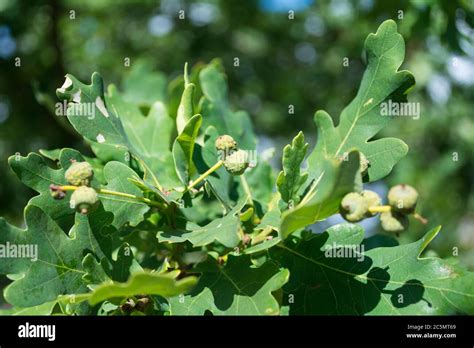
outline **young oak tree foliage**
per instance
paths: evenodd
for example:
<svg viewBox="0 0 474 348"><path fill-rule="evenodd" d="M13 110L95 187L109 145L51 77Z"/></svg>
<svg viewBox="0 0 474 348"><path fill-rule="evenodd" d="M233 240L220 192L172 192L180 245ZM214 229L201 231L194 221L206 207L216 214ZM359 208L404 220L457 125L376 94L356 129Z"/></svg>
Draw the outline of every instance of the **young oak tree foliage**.
<svg viewBox="0 0 474 348"><path fill-rule="evenodd" d="M4 290L4 297L13 307L3 314L81 314L114 315L142 314L157 315L273 315L322 314L389 315L474 313L474 274L452 261L421 255L441 229L435 226L416 242L405 245L383 241L375 245L366 243L362 227L353 223L336 224L320 235L311 233L307 227L340 212L349 223L380 214L382 228L395 235L406 230L409 219L425 220L415 211L418 194L410 185L402 184L390 189L389 205L382 205L380 197L363 188L364 183L385 178L408 151L407 145L398 138L374 138L391 119L380 115L380 105L385 102L404 102L415 81L411 73L400 69L404 59L405 43L392 20L384 22L365 42L367 65L357 96L342 110L337 127L329 114L321 110L314 115L318 138L311 152L302 131L282 151L282 170L279 174L254 154L257 141L248 113L234 110L229 104L226 80L219 61L197 66L169 84L167 96L162 93L164 80L146 69L132 70L125 79L122 92L114 84L106 88L98 73L92 74L90 85L83 83L70 74L56 93L59 99L77 107L68 108L67 120L89 145L94 155L90 157L68 148L10 157L9 164L20 180L38 194L29 201L24 211L26 228L22 229L0 220L0 245L38 245L37 261L16 256L0 259L0 273L8 276L12 281Z"/></svg>

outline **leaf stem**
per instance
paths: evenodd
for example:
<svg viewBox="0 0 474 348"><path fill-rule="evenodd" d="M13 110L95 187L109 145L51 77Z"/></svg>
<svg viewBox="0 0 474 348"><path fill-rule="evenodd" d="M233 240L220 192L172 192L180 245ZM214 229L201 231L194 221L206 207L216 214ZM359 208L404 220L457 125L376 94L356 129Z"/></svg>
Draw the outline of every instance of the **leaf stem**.
<svg viewBox="0 0 474 348"><path fill-rule="evenodd" d="M155 207L165 208L165 205L163 203L156 201L143 197L135 196L135 195L122 192L105 189L96 189L97 193L101 194L121 197L128 198L134 200L139 201L151 206L157 206ZM58 186L58 190L59 189L63 191L74 191L80 187L78 186L69 185L65 185L63 186Z"/></svg>
<svg viewBox="0 0 474 348"><path fill-rule="evenodd" d="M222 160L220 160L210 168L204 173L200 176L194 181L185 189L184 193L187 192L194 187L199 183L202 181L209 175L221 167L224 163Z"/></svg>
<svg viewBox="0 0 474 348"><path fill-rule="evenodd" d="M369 212L374 213L379 213L388 212L392 210L391 206L389 205L381 205L383 206L369 207ZM428 222L428 220L418 213L414 212L414 213L408 215L414 215L412 216L423 224L427 224Z"/></svg>
<svg viewBox="0 0 474 348"><path fill-rule="evenodd" d="M162 187L154 173L151 170L148 166L142 159L135 155L133 155L143 167L144 169L145 175L145 177L147 172L150 174L155 184L155 186L159 189L157 190L163 191Z"/></svg>
<svg viewBox="0 0 474 348"><path fill-rule="evenodd" d="M164 204L144 197L134 196L136 195L115 191L114 191L106 189L97 189L98 193L107 195L111 195L116 196L128 198L146 203L146 204L155 206L164 208Z"/></svg>
<svg viewBox="0 0 474 348"><path fill-rule="evenodd" d="M64 191L74 191L79 187L77 186L68 185L65 185L61 186L57 186L57 189Z"/></svg>
<svg viewBox="0 0 474 348"><path fill-rule="evenodd" d="M383 205L381 206L369 207L369 212L374 213L378 213L389 212L391 210L391 206L389 205Z"/></svg>

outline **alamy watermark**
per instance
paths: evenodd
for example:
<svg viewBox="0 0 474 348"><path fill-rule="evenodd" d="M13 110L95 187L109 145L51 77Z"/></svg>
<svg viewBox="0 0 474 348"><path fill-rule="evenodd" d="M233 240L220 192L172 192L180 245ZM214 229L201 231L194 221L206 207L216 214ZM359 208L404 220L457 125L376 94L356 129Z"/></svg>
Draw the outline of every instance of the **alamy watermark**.
<svg viewBox="0 0 474 348"><path fill-rule="evenodd" d="M248 167L252 168L256 167L258 159L257 150L243 150L236 152L234 151L236 150L228 150L224 152L219 153L217 157L218 160L222 158L228 158L229 163L238 164L244 163L248 163ZM235 156L230 156L233 155Z"/></svg>
<svg viewBox="0 0 474 348"><path fill-rule="evenodd" d="M55 104L55 114L58 116L78 116L85 117L90 120L95 118L96 107L94 103L81 103L67 102L65 99L63 102L59 102Z"/></svg>
<svg viewBox="0 0 474 348"><path fill-rule="evenodd" d="M380 115L383 116L406 117L411 117L415 120L418 120L420 117L420 103L416 102L393 102L391 99L386 102L382 102L380 105Z"/></svg>
<svg viewBox="0 0 474 348"><path fill-rule="evenodd" d="M359 262L364 261L365 255L364 256L365 249L365 245L340 245L334 242L332 243L334 244L325 246L324 254L326 258L351 258L355 259Z"/></svg>
<svg viewBox="0 0 474 348"><path fill-rule="evenodd" d="M45 324L41 325L37 324L31 324L27 321L26 323L18 326L18 338L45 338L49 341L55 341L56 326L53 324Z"/></svg>
<svg viewBox="0 0 474 348"><path fill-rule="evenodd" d="M0 244L0 258L28 258L34 262L38 260L38 244L12 244L7 241L6 244Z"/></svg>

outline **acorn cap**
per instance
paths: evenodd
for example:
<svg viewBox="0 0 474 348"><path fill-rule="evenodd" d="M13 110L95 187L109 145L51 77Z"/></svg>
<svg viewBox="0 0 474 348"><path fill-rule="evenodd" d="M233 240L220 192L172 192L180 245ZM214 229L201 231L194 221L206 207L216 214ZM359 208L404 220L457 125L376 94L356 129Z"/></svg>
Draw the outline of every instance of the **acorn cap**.
<svg viewBox="0 0 474 348"><path fill-rule="evenodd" d="M361 196L365 199L367 203L369 208L381 206L381 199L379 195L375 192L370 190L364 190L361 192ZM372 213L368 210L366 216L371 217L377 214L378 213Z"/></svg>
<svg viewBox="0 0 474 348"><path fill-rule="evenodd" d="M411 186L405 184L401 184L392 187L388 193L388 201L390 206L395 210L402 213L407 214L413 213L415 209L417 203L418 197L418 192Z"/></svg>
<svg viewBox="0 0 474 348"><path fill-rule="evenodd" d="M78 186L88 186L92 180L94 174L92 166L87 162L73 162L70 167L66 170L65 174L65 178L71 185Z"/></svg>
<svg viewBox="0 0 474 348"><path fill-rule="evenodd" d="M237 148L237 144L235 140L229 135L222 135L217 138L215 142L215 146L218 151L221 151L228 152Z"/></svg>
<svg viewBox="0 0 474 348"><path fill-rule="evenodd" d="M98 199L97 192L92 188L85 186L81 186L75 190L71 196L70 203L71 207L75 209L78 212L85 215L97 207L99 201Z"/></svg>
<svg viewBox="0 0 474 348"><path fill-rule="evenodd" d="M248 154L245 150L236 150L226 157L224 161L224 167L230 174L235 175L240 175L244 173L246 169L249 165Z"/></svg>
<svg viewBox="0 0 474 348"><path fill-rule="evenodd" d="M350 222L356 222L360 221L365 218L368 211L369 206L367 201L360 193L352 192L345 195L341 202L340 207L340 213L344 219Z"/></svg>

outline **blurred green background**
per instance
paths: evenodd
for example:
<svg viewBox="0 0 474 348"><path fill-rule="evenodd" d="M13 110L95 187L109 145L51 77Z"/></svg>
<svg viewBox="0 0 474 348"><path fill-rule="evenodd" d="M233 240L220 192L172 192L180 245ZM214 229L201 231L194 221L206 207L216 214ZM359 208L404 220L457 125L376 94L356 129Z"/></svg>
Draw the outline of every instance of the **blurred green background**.
<svg viewBox="0 0 474 348"><path fill-rule="evenodd" d="M66 72L88 82L92 71L99 71L107 83L118 83L138 69L162 70L163 86L181 73L185 62L194 65L220 56L227 71L233 106L250 112L260 140L260 150L275 146L278 158L282 148L300 130L304 131L312 147L317 136L312 117L316 109L326 109L334 118L355 95L364 69L363 43L368 33L373 32L384 19L394 18L407 43L406 61L403 67L412 70L418 82L409 99L421 103L421 119L398 118L381 135L399 137L409 144L410 151L385 181L371 185L376 191L385 192L390 185L405 182L418 188L421 195L420 212L429 219L428 227L414 222L399 242L404 243L418 238L431 227L442 224L442 233L431 246L440 256L451 256L454 248L458 248L463 262L474 268L474 0L441 1L309 0L184 1L174 0L152 1L85 0L81 1L34 1L0 0L0 215L22 225L22 209L34 192L23 186L8 167L7 158L12 154L71 146L88 154L88 148L60 117L55 116L51 107L56 102L55 89L62 85ZM379 226L369 221L366 226L370 233L378 232ZM343 65L345 57L349 59L348 67ZM294 113L289 113L290 106L294 106Z"/></svg>

